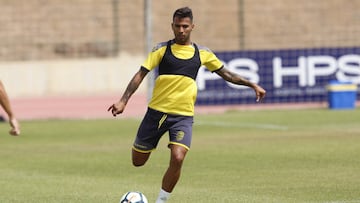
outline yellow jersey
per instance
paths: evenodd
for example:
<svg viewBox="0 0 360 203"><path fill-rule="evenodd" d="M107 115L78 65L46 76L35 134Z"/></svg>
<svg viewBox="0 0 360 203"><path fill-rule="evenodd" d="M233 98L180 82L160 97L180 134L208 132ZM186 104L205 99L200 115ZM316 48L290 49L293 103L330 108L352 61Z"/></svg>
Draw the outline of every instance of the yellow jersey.
<svg viewBox="0 0 360 203"><path fill-rule="evenodd" d="M194 116L194 109L197 93L196 78L198 70L201 66L205 66L209 71L213 72L223 67L222 63L211 50L206 47L198 46L194 43L190 45L180 45L175 43L173 39L169 41L160 43L154 47L142 65L142 67L149 71L158 68L158 72L159 74L156 79L151 99L148 106L153 109L166 113L187 116Z"/></svg>

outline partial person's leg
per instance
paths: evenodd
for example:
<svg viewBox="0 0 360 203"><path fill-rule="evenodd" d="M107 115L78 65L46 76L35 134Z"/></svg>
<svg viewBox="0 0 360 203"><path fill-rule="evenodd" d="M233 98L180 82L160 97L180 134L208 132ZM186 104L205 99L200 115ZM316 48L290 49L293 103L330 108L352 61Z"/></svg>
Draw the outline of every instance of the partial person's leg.
<svg viewBox="0 0 360 203"><path fill-rule="evenodd" d="M151 152L146 153L135 151L137 150L132 149L132 162L134 166L139 167L144 165L147 161L148 160L151 153Z"/></svg>
<svg viewBox="0 0 360 203"><path fill-rule="evenodd" d="M179 179L180 178L182 165L188 150L182 146L173 144L169 146L171 150L171 156L169 166L166 172L163 177L162 184L162 189L170 193L172 192Z"/></svg>

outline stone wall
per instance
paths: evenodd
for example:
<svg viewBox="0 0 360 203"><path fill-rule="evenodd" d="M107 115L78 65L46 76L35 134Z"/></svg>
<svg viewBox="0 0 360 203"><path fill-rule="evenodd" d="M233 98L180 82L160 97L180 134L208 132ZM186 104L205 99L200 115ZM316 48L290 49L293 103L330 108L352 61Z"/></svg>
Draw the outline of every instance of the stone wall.
<svg viewBox="0 0 360 203"><path fill-rule="evenodd" d="M320 0L316 1L310 0L251 0L194 0L174 1L152 0L153 38L153 44L173 37L170 25L172 20L173 11L178 7L189 6L193 9L196 28L193 33L193 40L216 51L247 49L272 49L314 47L355 46L360 45L360 11L360 0ZM113 57L122 52L133 54L144 54L146 50L144 11L144 0L121 1L117 0L18 0L14 1L6 0L0 0L0 13L2 13L0 35L0 60L39 60L96 57L100 58Z"/></svg>

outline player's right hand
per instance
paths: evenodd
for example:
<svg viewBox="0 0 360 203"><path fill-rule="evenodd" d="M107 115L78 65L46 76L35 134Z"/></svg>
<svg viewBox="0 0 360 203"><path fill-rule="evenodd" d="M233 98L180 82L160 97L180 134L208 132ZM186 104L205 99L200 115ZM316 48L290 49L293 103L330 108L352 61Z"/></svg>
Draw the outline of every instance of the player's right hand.
<svg viewBox="0 0 360 203"><path fill-rule="evenodd" d="M108 111L112 111L111 112L114 117L119 114L123 113L125 106L126 105L121 102L118 102L113 104L108 108Z"/></svg>

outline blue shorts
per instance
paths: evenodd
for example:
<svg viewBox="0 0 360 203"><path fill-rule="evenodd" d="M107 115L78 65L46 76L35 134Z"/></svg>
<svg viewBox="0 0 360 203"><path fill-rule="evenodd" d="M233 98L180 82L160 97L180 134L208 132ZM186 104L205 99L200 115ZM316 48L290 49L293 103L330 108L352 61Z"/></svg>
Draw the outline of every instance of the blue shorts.
<svg viewBox="0 0 360 203"><path fill-rule="evenodd" d="M150 152L156 148L162 135L169 131L169 145L173 144L182 146L189 150L190 148L192 136L193 116L185 116L169 114L154 110L149 107L139 127L138 131L133 147L134 150L145 153Z"/></svg>

